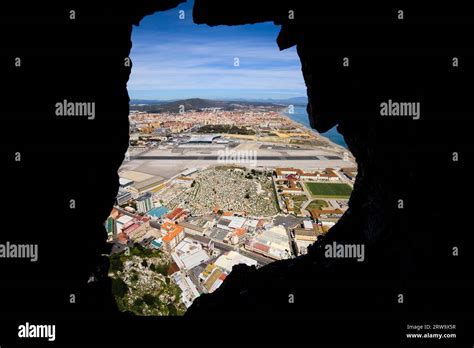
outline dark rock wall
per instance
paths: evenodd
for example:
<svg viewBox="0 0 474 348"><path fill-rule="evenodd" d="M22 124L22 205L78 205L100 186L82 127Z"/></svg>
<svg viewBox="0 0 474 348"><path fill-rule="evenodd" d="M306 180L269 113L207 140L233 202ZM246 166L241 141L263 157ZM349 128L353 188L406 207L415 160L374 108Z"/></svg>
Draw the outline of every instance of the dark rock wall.
<svg viewBox="0 0 474 348"><path fill-rule="evenodd" d="M202 25L234 25L271 21L283 25L277 42L281 49L296 45L310 101L308 108L312 126L322 133L337 124L358 163L359 173L348 211L323 240L318 242L307 256L273 263L258 270L239 265L214 294L201 296L189 310L187 317L224 316L256 318L272 313L272 317L363 318L405 318L408 312L416 316L429 309L432 314L472 311L472 230L469 217L472 193L470 164L473 158L471 93L473 57L471 38L473 20L468 10L454 6L417 8L406 4L404 21L396 20L396 7L389 4L373 6L333 4L306 1L270 2L240 1L234 2L195 0L194 21ZM131 49L131 27L146 15L176 7L181 1L103 2L99 5L80 2L54 7L44 3L7 9L2 3L1 19L2 133L0 140L2 191L1 210L3 217L2 240L40 244L40 262L33 265L10 261L0 263L2 275L0 305L4 313L23 318L25 312L35 319L35 312L56 312L63 316L101 316L116 311L106 274L107 266L104 221L110 211L118 188L117 173L128 145L128 97L126 85L131 69L123 64ZM330 261L323 256L324 243L333 241L363 243L367 246L366 262ZM97 113L95 121L60 119L54 116L54 103L63 100L96 102ZM421 120L382 118L378 115L381 100L421 101ZM77 306L68 305L69 294L77 294ZM451 64L452 56L460 57L460 67L453 69ZM14 57L22 57L22 68L14 68ZM403 306L396 303L398 293L406 294ZM350 67L342 68L341 58L350 57ZM69 10L76 9L76 21L68 19ZM14 162L14 152L21 151L22 162ZM453 151L459 151L460 162L451 161ZM452 257L452 246L459 246L459 257ZM76 199L77 208L69 210L69 200ZM288 10L295 10L295 20L288 20ZM288 304L289 293L295 294L295 304ZM397 200L404 199L404 209L397 209ZM86 283L92 274L98 281Z"/></svg>

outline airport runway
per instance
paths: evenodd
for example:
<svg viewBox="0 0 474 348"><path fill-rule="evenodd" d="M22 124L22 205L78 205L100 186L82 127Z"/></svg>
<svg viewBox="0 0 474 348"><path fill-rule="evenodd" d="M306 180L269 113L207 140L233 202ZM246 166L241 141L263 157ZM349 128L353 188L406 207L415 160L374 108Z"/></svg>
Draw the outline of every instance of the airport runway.
<svg viewBox="0 0 474 348"><path fill-rule="evenodd" d="M265 145L254 143L250 144L246 143L230 150L226 150L213 144L189 147L155 148L130 155L130 161L122 163L122 169L138 171L153 175L157 175L167 179L172 177L187 169L192 168L204 169L212 166L229 164L242 165L252 168L258 167L263 168L294 167L306 170L311 170L319 168L338 168L355 166L351 160L344 160L342 154L327 148L293 148L281 145Z"/></svg>
<svg viewBox="0 0 474 348"><path fill-rule="evenodd" d="M180 161L199 160L206 160L217 161L221 157L213 155L196 155L192 156L130 156L130 160L176 160ZM258 160L275 160L288 161L311 160L342 160L342 157L332 156L282 156L277 155L273 156L256 156Z"/></svg>

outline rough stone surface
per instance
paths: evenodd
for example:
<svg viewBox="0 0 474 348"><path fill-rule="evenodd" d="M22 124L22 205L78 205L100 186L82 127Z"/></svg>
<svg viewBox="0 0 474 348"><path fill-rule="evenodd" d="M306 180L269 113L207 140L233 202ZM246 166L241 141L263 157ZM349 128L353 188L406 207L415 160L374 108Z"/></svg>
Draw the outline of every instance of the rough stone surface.
<svg viewBox="0 0 474 348"><path fill-rule="evenodd" d="M307 313L326 318L336 318L353 313L366 318L377 312L392 318L401 318L409 311L435 310L472 311L472 233L468 218L473 188L465 174L473 158L472 131L468 121L472 117L471 92L473 56L469 41L472 23L443 16L451 13L449 8L431 7L428 14L440 14L434 22L427 20L418 9L407 7L407 22L397 23L390 5L340 7L311 1L280 2L269 7L257 5L255 1L237 1L233 7L222 1L195 0L194 19L202 25L232 25L272 21L283 26L276 41L282 49L296 45L308 91L310 124L321 133L337 125L358 162L359 173L348 211L336 226L304 256L291 260L276 262L258 270L239 265L214 294L201 296L188 311L188 317L223 316L259 317L274 313L274 317L298 316ZM161 1L105 2L99 6L77 5L77 22L67 20L68 7L49 8L43 3L3 13L8 20L2 21L2 33L11 32L11 25L21 25L25 31L1 41L9 55L2 56L2 84L8 88L3 92L1 155L6 169L2 170L4 187L2 209L17 226L2 231L5 240L24 240L40 243L42 261L32 267L2 268L2 287L10 296L24 294L24 301L13 303L8 295L0 299L1 308L6 312L48 311L56 304L59 311L75 315L74 311L109 313L116 310L110 291L107 267L104 221L109 213L118 189L117 173L128 145L128 98L126 86L131 69L123 67L123 59L130 54L132 26L146 15L175 7L180 1ZM98 104L96 121L55 119L54 104L63 99L92 99ZM388 99L422 102L422 117L419 121L383 119L379 115L379 103ZM330 241L366 243L366 262L330 261L324 257L324 243ZM72 292L78 293L80 304L75 310L63 305L65 296ZM19 70L7 69L14 56L22 56L24 67ZM462 56L462 67L455 71L450 68L452 55ZM396 295L405 292L407 301L403 307L397 304ZM341 69L341 58L351 57L350 68ZM459 151L461 160L457 165L451 161L452 151ZM23 161L15 164L11 155L21 150ZM286 19L287 10L295 8L295 17L292 23ZM77 199L77 209L68 210L70 198ZM460 246L460 257L452 257L452 246ZM35 206L24 213L25 201L34 201ZM42 294L42 301L28 295L31 290ZM287 304L288 294L295 292L295 304ZM404 199L404 210L397 209L398 199ZM331 13L337 26L324 18ZM92 274L98 281L87 283ZM375 13L382 13L385 17L370 17ZM20 12L24 17L7 17Z"/></svg>

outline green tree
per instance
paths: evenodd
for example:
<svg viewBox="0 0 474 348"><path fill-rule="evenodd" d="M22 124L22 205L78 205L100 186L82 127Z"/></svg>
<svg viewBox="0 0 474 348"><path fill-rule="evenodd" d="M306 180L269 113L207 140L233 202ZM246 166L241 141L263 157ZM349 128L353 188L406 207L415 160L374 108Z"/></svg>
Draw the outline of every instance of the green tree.
<svg viewBox="0 0 474 348"><path fill-rule="evenodd" d="M178 312L174 304L172 303L170 303L166 306L168 307L168 311L170 316L174 316L178 315Z"/></svg>
<svg viewBox="0 0 474 348"><path fill-rule="evenodd" d="M110 265L109 270L114 273L118 271L123 271L123 262L119 254L114 254L109 257L110 262Z"/></svg>
<svg viewBox="0 0 474 348"><path fill-rule="evenodd" d="M152 306L155 303L156 299L153 295L149 294L145 294L143 297L143 298L144 304L145 302L148 306Z"/></svg>
<svg viewBox="0 0 474 348"><path fill-rule="evenodd" d="M133 302L132 306L132 310L136 313L137 313L141 314L143 310L143 306L144 302L142 298L138 298Z"/></svg>
<svg viewBox="0 0 474 348"><path fill-rule="evenodd" d="M161 274L165 276L167 276L170 265L168 264L160 264L156 266L155 269L156 272Z"/></svg>
<svg viewBox="0 0 474 348"><path fill-rule="evenodd" d="M112 293L116 296L120 298L123 298L128 291L128 287L126 283L121 279L119 278L117 279L113 278L112 281Z"/></svg>

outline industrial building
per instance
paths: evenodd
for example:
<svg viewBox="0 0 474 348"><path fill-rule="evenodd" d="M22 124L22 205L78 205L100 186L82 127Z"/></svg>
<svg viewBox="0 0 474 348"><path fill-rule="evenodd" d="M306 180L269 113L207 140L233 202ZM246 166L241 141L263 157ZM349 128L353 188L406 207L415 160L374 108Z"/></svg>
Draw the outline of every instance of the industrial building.
<svg viewBox="0 0 474 348"><path fill-rule="evenodd" d="M213 140L220 137L219 135L211 134L202 134L198 135L192 135L186 143L189 144L210 144L214 141Z"/></svg>
<svg viewBox="0 0 474 348"><path fill-rule="evenodd" d="M136 199L141 195L146 192L151 191L161 184L164 180L162 177L148 174L143 172L135 171L127 170L129 171L123 171L118 174L123 183L130 181L133 183L127 183L127 190L132 194L132 198Z"/></svg>

